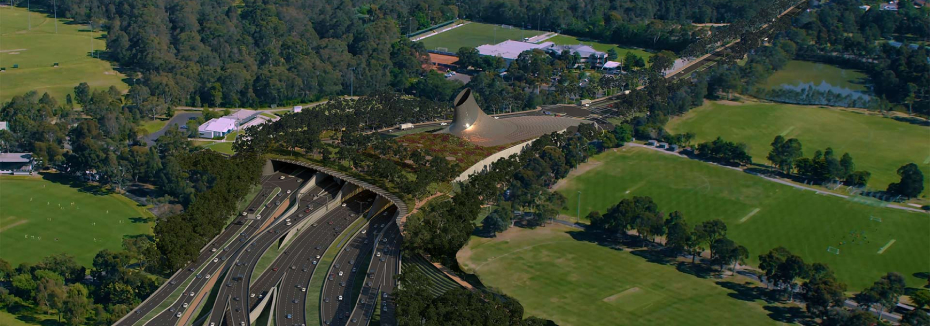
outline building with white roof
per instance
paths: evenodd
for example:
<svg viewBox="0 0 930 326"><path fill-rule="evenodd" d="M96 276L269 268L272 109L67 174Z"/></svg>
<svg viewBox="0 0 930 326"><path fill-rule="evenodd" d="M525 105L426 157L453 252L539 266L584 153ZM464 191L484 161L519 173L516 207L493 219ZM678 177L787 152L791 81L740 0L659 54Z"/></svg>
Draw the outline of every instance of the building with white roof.
<svg viewBox="0 0 930 326"><path fill-rule="evenodd" d="M203 138L211 138L222 137L236 129L237 124L237 120L228 116L224 117L216 118L210 120L198 127L199 136Z"/></svg>
<svg viewBox="0 0 930 326"><path fill-rule="evenodd" d="M607 62L607 55L605 52L597 51L591 46L582 44L572 45L558 45L552 44L543 50L546 51L553 55L558 55L567 50L572 54L578 54L581 59L581 63L590 63L591 59L595 60L594 65L599 67L600 66Z"/></svg>
<svg viewBox="0 0 930 326"><path fill-rule="evenodd" d="M518 58L521 53L535 49L544 49L554 44L551 42L546 42L538 44L509 40L508 40L494 45L489 44L481 45L476 48L481 55L502 57L508 64L512 61Z"/></svg>

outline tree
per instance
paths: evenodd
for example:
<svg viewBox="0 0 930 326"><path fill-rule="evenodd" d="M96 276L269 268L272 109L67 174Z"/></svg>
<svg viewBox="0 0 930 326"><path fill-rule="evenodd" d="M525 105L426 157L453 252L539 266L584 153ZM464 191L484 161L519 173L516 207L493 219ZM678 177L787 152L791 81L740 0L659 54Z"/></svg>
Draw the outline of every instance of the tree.
<svg viewBox="0 0 930 326"><path fill-rule="evenodd" d="M692 236L691 229L687 222L684 219L682 213L678 211L671 212L668 218L665 222L666 226L666 247L673 251L676 255L684 252L689 248L688 245Z"/></svg>
<svg viewBox="0 0 930 326"><path fill-rule="evenodd" d="M707 244L710 249L711 257L714 257L714 249L713 244L719 240L726 237L727 228L725 223L719 219L715 219L702 222L699 226L701 230L699 233L703 238L703 243Z"/></svg>
<svg viewBox="0 0 930 326"><path fill-rule="evenodd" d="M74 326L83 325L89 308L90 308L90 303L87 297L88 291L82 284L73 284L68 287L67 296L64 302L64 315L66 324Z"/></svg>
<svg viewBox="0 0 930 326"><path fill-rule="evenodd" d="M900 296L904 294L906 286L903 275L899 273L891 272L883 276L867 289L863 291L865 300L868 305L877 304L881 306L880 310L883 311L888 307L894 307L899 301Z"/></svg>
<svg viewBox="0 0 930 326"><path fill-rule="evenodd" d="M748 251L744 246L736 244L734 241L724 237L715 241L711 246L713 253L711 259L720 265L722 271L725 265L733 264L732 270L735 273L738 263L743 261L748 258Z"/></svg>
<svg viewBox="0 0 930 326"><path fill-rule="evenodd" d="M764 254L759 256L759 267L765 272L766 282L772 284L786 292L789 296L789 301L793 301L794 285L795 280L807 274L808 267L800 257L793 254L784 247L777 247Z"/></svg>
<svg viewBox="0 0 930 326"><path fill-rule="evenodd" d="M616 48L612 48L607 51L607 60L616 60L619 56L616 50Z"/></svg>
<svg viewBox="0 0 930 326"><path fill-rule="evenodd" d="M904 196L908 198L917 197L923 190L924 184L924 177L917 165L912 162L901 167L897 171L897 173L901 178L899 182L890 184L887 189L888 192L894 194Z"/></svg>
<svg viewBox="0 0 930 326"><path fill-rule="evenodd" d="M11 281L14 295L21 298L34 298L37 285L33 279L32 275L27 272L25 273L21 273L13 277Z"/></svg>
<svg viewBox="0 0 930 326"><path fill-rule="evenodd" d="M920 289L914 292L910 297L917 310L926 307L930 307L930 291L924 289Z"/></svg>
<svg viewBox="0 0 930 326"><path fill-rule="evenodd" d="M83 82L74 88L75 99L78 104L83 106L89 104L91 96L91 90L87 82Z"/></svg>
<svg viewBox="0 0 930 326"><path fill-rule="evenodd" d="M673 67L676 59L676 55L670 51L665 50L655 54L648 59L651 65L650 69L660 74L669 69Z"/></svg>
<svg viewBox="0 0 930 326"><path fill-rule="evenodd" d="M800 141L794 138L786 139L780 135L777 135L771 144L772 149L766 158L777 168L786 173L790 173L794 166L794 162L803 156L802 147Z"/></svg>
<svg viewBox="0 0 930 326"><path fill-rule="evenodd" d="M802 289L803 297L806 303L806 309L811 315L819 317L822 320L827 320L830 309L837 308L842 308L846 298L845 294L846 288L845 284L836 280L831 270L825 265L820 263L816 263L811 266L809 273L809 280L803 284Z"/></svg>
<svg viewBox="0 0 930 326"><path fill-rule="evenodd" d="M481 66L481 56L476 48L472 47L461 47L457 52L458 61L457 65L463 69L468 69L469 67L473 67L477 68Z"/></svg>

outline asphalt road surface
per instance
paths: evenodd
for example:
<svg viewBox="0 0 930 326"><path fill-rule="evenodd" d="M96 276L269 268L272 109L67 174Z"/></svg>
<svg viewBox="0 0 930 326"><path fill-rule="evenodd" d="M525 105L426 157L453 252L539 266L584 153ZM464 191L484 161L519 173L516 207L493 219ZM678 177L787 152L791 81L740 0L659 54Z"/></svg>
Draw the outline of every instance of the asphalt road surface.
<svg viewBox="0 0 930 326"><path fill-rule="evenodd" d="M332 325L367 325L376 309L381 309L380 323L385 326L396 324L394 316L394 307L391 294L396 286L394 276L399 274L400 252L400 232L396 223L389 223L383 233L375 249L376 255L372 257L370 264L357 301L347 305L348 315L341 311L346 318L337 318L333 320L326 320ZM380 306L376 306L379 294L383 302ZM376 253L381 253L380 257Z"/></svg>
<svg viewBox="0 0 930 326"><path fill-rule="evenodd" d="M197 117L203 116L201 112L185 112L183 113L178 113L168 121L164 127L144 137L143 138L149 146L154 145L155 141L161 136L172 126L177 125L179 129L182 126L186 125L187 121Z"/></svg>
<svg viewBox="0 0 930 326"><path fill-rule="evenodd" d="M327 273L322 295L323 299L321 303L322 313L321 318L325 321L330 322L334 320L345 320L355 303L352 301L353 293L358 293L358 289L354 289L356 276L361 274L363 278L367 271L364 267L370 258L378 235L385 226L389 225L392 221L390 213L386 211L373 218L363 229L364 233L360 232L355 235L337 256L333 263L331 270Z"/></svg>
<svg viewBox="0 0 930 326"><path fill-rule="evenodd" d="M290 225L279 217L279 221L253 238L244 249L237 251L233 258L235 264L230 267L224 280L218 284L220 288L210 314L208 324L217 323L226 312L224 308L229 305L229 318L225 319L232 325L240 325L241 320L248 324L248 311L247 304L249 296L249 283L256 264L264 252L282 238L287 231L296 226L306 217L310 215L306 210L316 211L332 199L339 190L338 185L334 183L324 184L324 189L314 188L306 194L299 204L303 210L299 210L287 218L291 220ZM271 266L269 271L277 267Z"/></svg>
<svg viewBox="0 0 930 326"><path fill-rule="evenodd" d="M133 325L163 302L171 294L181 286L183 282L202 266L212 262L210 258L215 253L210 250L202 250L196 260L190 263L174 275L161 287L128 315L113 325ZM250 233L254 231L258 225L257 221L250 222L240 215L229 226L209 243L204 249L219 247L234 237L244 232ZM247 210L255 210L260 206L274 188L281 185L279 178L281 174L269 175L261 179L262 188L259 193L247 207Z"/></svg>
<svg viewBox="0 0 930 326"><path fill-rule="evenodd" d="M191 307L196 296L209 282L211 278L220 277L223 267L233 255L243 247L253 235L260 231L259 227L263 224L263 220L254 220L236 236L240 238L226 247L219 247L224 242L214 242L217 246L203 252L212 253L212 249L216 248L219 253L212 260L208 259L201 264L206 266L187 287L179 298L166 310L160 313L145 325L175 325L179 318L178 314ZM281 198L272 200L262 212L265 215L269 215L284 204L284 199L289 196L296 196L297 191L311 175L307 173L301 173L295 178L286 173L294 170L284 170L264 178L262 194L255 199L248 209L250 211L263 203L272 189L278 186L281 190L276 197ZM187 275L195 273L198 268L187 268ZM176 282L181 284L183 279ZM299 178L303 182L296 182Z"/></svg>
<svg viewBox="0 0 930 326"><path fill-rule="evenodd" d="M318 320L306 321L306 289L310 282L311 277L315 272L327 278L327 270L311 270L294 273L290 272L284 275L279 288L278 304L274 316L277 325L302 325L319 323ZM336 232L330 232L329 224L325 228L321 228L318 233L308 235L308 244L296 243L294 248L306 249L307 253L296 257L295 261L316 260L316 255L322 256L324 250L331 245L336 238ZM347 203L347 207L341 207L331 213L333 219L342 223L352 223L362 216L370 207L373 202L374 196L369 193L363 193L364 197L354 198ZM357 263L357 259L347 259L343 261L338 258L350 252L340 252L333 265L339 264L342 268L347 269L353 264ZM389 222L391 215L382 214L374 218L374 222L385 224ZM358 237L346 240L353 243ZM365 234L372 232L370 228L367 228ZM340 235L347 231L339 231ZM317 250L317 245L323 250ZM351 244L344 247L350 248Z"/></svg>

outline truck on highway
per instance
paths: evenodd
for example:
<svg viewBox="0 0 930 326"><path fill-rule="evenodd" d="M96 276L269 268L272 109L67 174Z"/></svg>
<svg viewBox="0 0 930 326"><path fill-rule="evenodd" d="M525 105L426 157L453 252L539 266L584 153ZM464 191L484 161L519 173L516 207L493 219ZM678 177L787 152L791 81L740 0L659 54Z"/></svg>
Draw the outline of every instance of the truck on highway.
<svg viewBox="0 0 930 326"><path fill-rule="evenodd" d="M414 127L415 126L411 123L402 123L404 124L400 124L400 130L404 130L413 129Z"/></svg>

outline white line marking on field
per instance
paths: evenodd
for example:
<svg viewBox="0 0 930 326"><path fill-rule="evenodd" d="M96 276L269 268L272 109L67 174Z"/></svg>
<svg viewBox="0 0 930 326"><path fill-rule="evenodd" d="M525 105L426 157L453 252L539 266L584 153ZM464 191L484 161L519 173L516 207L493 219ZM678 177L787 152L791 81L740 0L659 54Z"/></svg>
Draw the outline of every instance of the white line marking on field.
<svg viewBox="0 0 930 326"><path fill-rule="evenodd" d="M760 208L756 208L739 220L738 223L741 224L748 220L749 219L758 212L760 211Z"/></svg>
<svg viewBox="0 0 930 326"><path fill-rule="evenodd" d="M781 136L784 136L791 132L795 127L796 126L792 126L780 133Z"/></svg>
<svg viewBox="0 0 930 326"><path fill-rule="evenodd" d="M878 254L883 254L894 242L895 244L896 239L892 239L880 249L877 253Z"/></svg>
<svg viewBox="0 0 930 326"><path fill-rule="evenodd" d="M923 164L930 164L930 156L928 156L923 162Z"/></svg>

